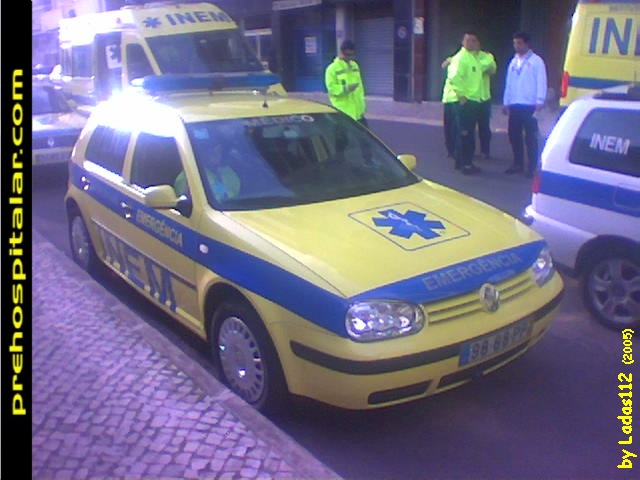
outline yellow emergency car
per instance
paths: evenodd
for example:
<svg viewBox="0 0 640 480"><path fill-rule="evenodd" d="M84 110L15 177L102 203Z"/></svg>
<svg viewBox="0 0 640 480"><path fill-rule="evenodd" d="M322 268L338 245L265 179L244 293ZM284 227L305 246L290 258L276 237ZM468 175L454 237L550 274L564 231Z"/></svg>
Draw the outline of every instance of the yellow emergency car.
<svg viewBox="0 0 640 480"><path fill-rule="evenodd" d="M575 99L585 95L597 93L599 90L640 81L640 0L578 0L574 13L566 51L560 98L560 104L565 107Z"/></svg>
<svg viewBox="0 0 640 480"><path fill-rule="evenodd" d="M479 201L414 174L415 155L396 155L368 130L332 107L319 103L265 94L262 88L277 81L264 74L220 78L171 76L145 78L143 87L151 93L112 99L94 110L74 150L66 202L71 250L76 262L89 271L105 265L211 344L214 359L230 388L258 409L278 408L292 393L345 408L366 409L403 402L451 389L509 362L529 349L548 330L564 289L542 238L518 220Z"/></svg>

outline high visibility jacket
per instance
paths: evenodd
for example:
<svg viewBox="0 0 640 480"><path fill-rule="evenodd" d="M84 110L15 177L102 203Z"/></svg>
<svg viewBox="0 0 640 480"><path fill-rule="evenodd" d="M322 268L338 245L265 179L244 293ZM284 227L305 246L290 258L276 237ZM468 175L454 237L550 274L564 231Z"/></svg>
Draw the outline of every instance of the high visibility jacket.
<svg viewBox="0 0 640 480"><path fill-rule="evenodd" d="M483 71L483 80L481 96L481 101L487 101L491 99L491 89L490 85L491 81L491 76L495 74L497 67L494 56L490 52L482 51L478 51L478 61Z"/></svg>
<svg viewBox="0 0 640 480"><path fill-rule="evenodd" d="M335 107L356 120L360 120L364 115L366 111L365 89L362 80L359 66L356 61L352 60L348 62L338 57L336 57L331 64L328 65L325 71L325 84L331 104ZM353 84L359 85L353 91L349 92L348 87Z"/></svg>
<svg viewBox="0 0 640 480"><path fill-rule="evenodd" d="M444 87L451 90L450 95L455 96L455 101L457 101L462 97L478 102L483 101L483 70L478 58L479 56L462 47L452 58L451 62L447 70L447 79Z"/></svg>

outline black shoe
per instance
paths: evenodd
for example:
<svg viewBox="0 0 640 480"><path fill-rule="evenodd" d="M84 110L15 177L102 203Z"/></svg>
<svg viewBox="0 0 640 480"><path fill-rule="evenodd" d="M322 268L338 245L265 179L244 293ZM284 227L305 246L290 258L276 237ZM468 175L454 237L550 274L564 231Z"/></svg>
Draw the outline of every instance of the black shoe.
<svg viewBox="0 0 640 480"><path fill-rule="evenodd" d="M523 173L523 167L516 166L512 166L506 170L505 171L504 173L506 174L510 174Z"/></svg>
<svg viewBox="0 0 640 480"><path fill-rule="evenodd" d="M463 167L462 172L463 174L467 175L476 174L481 172L481 169L477 167L474 165L467 165Z"/></svg>
<svg viewBox="0 0 640 480"><path fill-rule="evenodd" d="M491 158L490 154L486 153L483 153L481 157L483 160L487 160L491 159Z"/></svg>

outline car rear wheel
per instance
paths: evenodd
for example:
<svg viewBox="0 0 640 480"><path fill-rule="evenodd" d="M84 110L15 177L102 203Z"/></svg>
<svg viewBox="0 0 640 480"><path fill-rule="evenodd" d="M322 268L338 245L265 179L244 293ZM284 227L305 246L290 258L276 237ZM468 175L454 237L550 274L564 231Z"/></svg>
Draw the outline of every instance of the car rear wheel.
<svg viewBox="0 0 640 480"><path fill-rule="evenodd" d="M82 268L89 273L96 273L99 266L99 261L84 221L80 213L74 212L71 216L68 229L71 252L73 260Z"/></svg>
<svg viewBox="0 0 640 480"><path fill-rule="evenodd" d="M280 410L286 401L287 393L286 385L276 350L258 315L242 301L225 301L215 311L212 323L213 331L211 335L214 359L219 367L225 381L231 390L257 409L266 412L274 412Z"/></svg>
<svg viewBox="0 0 640 480"><path fill-rule="evenodd" d="M597 256L588 264L583 276L583 297L587 306L600 322L606 326L615 329L632 328L640 325L640 258L621 250L607 252Z"/></svg>

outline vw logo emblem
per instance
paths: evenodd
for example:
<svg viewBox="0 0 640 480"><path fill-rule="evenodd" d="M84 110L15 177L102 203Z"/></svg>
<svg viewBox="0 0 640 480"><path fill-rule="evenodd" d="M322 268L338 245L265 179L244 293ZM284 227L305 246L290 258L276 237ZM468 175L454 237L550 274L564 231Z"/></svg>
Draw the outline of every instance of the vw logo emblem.
<svg viewBox="0 0 640 480"><path fill-rule="evenodd" d="M53 148L55 145L55 141L53 137L49 137L47 140L47 145L51 148Z"/></svg>
<svg viewBox="0 0 640 480"><path fill-rule="evenodd" d="M494 312L498 310L500 302L500 293L497 288L493 285L489 283L486 283L481 286L479 293L480 299L485 310L489 312Z"/></svg>

